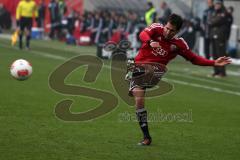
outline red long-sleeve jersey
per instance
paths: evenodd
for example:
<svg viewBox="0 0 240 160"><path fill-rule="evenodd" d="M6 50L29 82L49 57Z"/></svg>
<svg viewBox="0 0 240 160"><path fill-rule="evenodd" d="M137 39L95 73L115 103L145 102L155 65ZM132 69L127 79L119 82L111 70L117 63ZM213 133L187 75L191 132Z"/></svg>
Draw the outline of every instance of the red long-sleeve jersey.
<svg viewBox="0 0 240 160"><path fill-rule="evenodd" d="M144 62L144 63L151 62L160 63L166 65L173 59L178 55L180 55L189 61L196 65L209 66L214 66L215 61L206 59L192 52L183 38L179 38L175 37L170 40L166 40L163 35L163 30L164 30L162 25L158 23L153 23L152 25L144 29L140 34L140 40L142 41L142 45L139 51L139 52L135 58L135 62L139 63ZM154 48L150 47L149 42L151 40L155 41L159 43L161 47L157 48Z"/></svg>

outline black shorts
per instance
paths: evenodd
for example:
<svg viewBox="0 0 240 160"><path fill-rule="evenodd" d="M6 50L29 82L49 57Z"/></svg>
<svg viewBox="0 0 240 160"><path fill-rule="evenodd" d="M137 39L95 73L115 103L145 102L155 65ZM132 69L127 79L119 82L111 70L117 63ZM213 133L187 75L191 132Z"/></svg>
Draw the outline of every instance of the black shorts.
<svg viewBox="0 0 240 160"><path fill-rule="evenodd" d="M32 18L26 17L21 17L20 22L20 30L23 31L24 31L25 28L30 31L31 31L32 25Z"/></svg>
<svg viewBox="0 0 240 160"><path fill-rule="evenodd" d="M167 70L167 69L164 65L156 63L151 63L137 64L135 63L133 67L129 70L128 71L128 75L131 74L130 78L128 78L130 87L129 88L129 96L133 96L132 94L132 90L135 88L141 88L145 90L147 88L151 88L158 84L164 74Z"/></svg>

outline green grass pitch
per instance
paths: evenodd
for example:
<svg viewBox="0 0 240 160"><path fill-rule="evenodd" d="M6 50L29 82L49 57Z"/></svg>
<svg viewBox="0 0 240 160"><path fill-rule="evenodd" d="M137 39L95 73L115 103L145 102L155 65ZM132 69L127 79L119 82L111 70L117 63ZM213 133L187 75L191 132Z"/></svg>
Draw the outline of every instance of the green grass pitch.
<svg viewBox="0 0 240 160"><path fill-rule="evenodd" d="M146 104L149 113L154 114L171 115L184 114L188 115L187 121L181 121L174 119L165 119L149 122L150 130L153 140L152 146L142 147L135 145L142 137L139 127L134 118L135 110L120 99L111 84L110 71L108 67L103 68L96 82L83 85L111 92L118 98L118 107L106 115L88 122L66 122L56 117L54 110L56 103L67 98L75 100L71 112L82 112L91 109L87 106L96 106L101 102L90 98L79 96L71 96L58 93L49 88L48 81L49 75L60 65L72 57L80 55L96 55L96 47L84 47L68 46L60 42L53 41L32 41L32 51L19 50L15 47L11 47L8 40L0 39L0 135L0 160L97 160L101 159L108 160L122 160L126 159L133 160L232 160L240 159L240 83L239 78L240 68L236 66L228 66L229 76L223 79L215 79L207 77L206 74L211 74L212 68L195 66L179 57L168 65L169 70L164 79L174 85L174 91L162 96L147 99ZM25 58L33 64L33 73L30 79L23 81L17 81L10 76L9 69L11 63L18 58ZM66 83L77 84L81 83L86 68L82 67L74 71L66 80ZM127 120L121 118L126 112L131 118ZM103 60L106 67L111 63L107 60Z"/></svg>

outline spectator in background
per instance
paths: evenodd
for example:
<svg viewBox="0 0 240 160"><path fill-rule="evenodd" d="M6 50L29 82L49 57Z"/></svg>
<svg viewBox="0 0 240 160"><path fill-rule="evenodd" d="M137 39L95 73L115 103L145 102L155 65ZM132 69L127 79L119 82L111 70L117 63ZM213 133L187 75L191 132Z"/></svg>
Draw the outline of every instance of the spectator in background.
<svg viewBox="0 0 240 160"><path fill-rule="evenodd" d="M210 30L208 22L211 16L214 11L214 9L213 0L207 0L208 6L208 8L204 11L203 20L203 30L204 34L203 32L204 36L204 48L205 58L210 59L211 55L210 57L210 49L211 43L210 34Z"/></svg>
<svg viewBox="0 0 240 160"><path fill-rule="evenodd" d="M44 0L41 0L38 8L38 12L39 16L37 20L37 26L40 28L44 28L44 22L45 16L46 6Z"/></svg>
<svg viewBox="0 0 240 160"><path fill-rule="evenodd" d="M227 17L227 34L226 32L227 36L227 40L229 40L231 33L231 27L233 23L234 20L233 17L234 8L231 6L227 8L227 14L228 12Z"/></svg>
<svg viewBox="0 0 240 160"><path fill-rule="evenodd" d="M192 50L194 48L196 35L196 30L194 25L193 20L184 20L183 26L179 33L178 34L177 33L178 37L182 37L187 42L190 49Z"/></svg>
<svg viewBox="0 0 240 160"><path fill-rule="evenodd" d="M212 39L213 53L213 57L214 59L218 59L219 57L226 56L226 52L227 38L226 32L228 31L228 26L226 25L228 22L227 13L225 8L223 4L223 0L214 0L214 11L209 19L208 24L210 28L210 38ZM226 75L226 71L225 66L215 66L214 69L213 77L225 77Z"/></svg>
<svg viewBox="0 0 240 160"><path fill-rule="evenodd" d="M64 0L60 0L58 1L59 15L59 19L62 20L63 19L65 14L67 10L67 8Z"/></svg>
<svg viewBox="0 0 240 160"><path fill-rule="evenodd" d="M95 44L98 44L99 43L99 39L103 24L103 20L100 12L96 12L95 14L93 27L91 31L92 33L91 38Z"/></svg>
<svg viewBox="0 0 240 160"><path fill-rule="evenodd" d="M83 27L81 31L83 32L87 31L91 31L92 28L94 23L94 17L92 13L91 12L87 12L82 16L84 17L83 22Z"/></svg>
<svg viewBox="0 0 240 160"><path fill-rule="evenodd" d="M109 40L112 41L117 42L117 43L122 40L125 39L126 39L127 35L128 35L127 30L127 20L126 16L122 13L114 14L116 13L114 13L112 18L110 22L111 22L110 27L111 32L111 36Z"/></svg>
<svg viewBox="0 0 240 160"><path fill-rule="evenodd" d="M126 16L122 14L119 19L118 31L120 34L120 40L126 39L127 35L126 31L127 27L127 20Z"/></svg>
<svg viewBox="0 0 240 160"><path fill-rule="evenodd" d="M100 35L99 42L99 43L103 43L107 42L109 38L108 37L109 28L110 20L110 13L106 11L104 11L103 14L103 23Z"/></svg>
<svg viewBox="0 0 240 160"><path fill-rule="evenodd" d="M145 14L145 21L147 26L151 25L152 23L156 22L156 14L157 16L156 10L152 2L148 2L147 4L147 8Z"/></svg>
<svg viewBox="0 0 240 160"><path fill-rule="evenodd" d="M136 26L138 23L138 17L136 13L131 11L128 12L128 17L127 15L128 19L127 24L126 31L128 34L132 34L133 33L135 28L136 28Z"/></svg>
<svg viewBox="0 0 240 160"><path fill-rule="evenodd" d="M55 35L59 33L56 32L59 32L59 27L61 24L59 14L59 10L58 1L54 0L51 0L51 1L48 6L50 15L50 24L51 22L50 27L51 25L50 29L50 33L49 36L52 40L53 39L57 36Z"/></svg>
<svg viewBox="0 0 240 160"><path fill-rule="evenodd" d="M2 28L1 30L3 22L2 20L2 16L4 12L4 9L3 4L0 3L0 33L2 33Z"/></svg>
<svg viewBox="0 0 240 160"><path fill-rule="evenodd" d="M11 27L12 22L11 20L11 16L9 12L5 9L4 5L0 3L0 31L1 29L1 28L6 29L10 29Z"/></svg>
<svg viewBox="0 0 240 160"><path fill-rule="evenodd" d="M109 41L115 33L118 25L118 16L116 12L114 11L111 12L111 17L109 27L109 31L108 33Z"/></svg>
<svg viewBox="0 0 240 160"><path fill-rule="evenodd" d="M227 14L228 12L227 17L228 21L227 26L227 34L226 32L227 40L227 51L230 57L235 58L237 58L237 42L231 41L230 42L231 33L232 25L234 21L233 14L234 10L235 9L231 6L227 8Z"/></svg>
<svg viewBox="0 0 240 160"><path fill-rule="evenodd" d="M166 24L167 21L169 16L170 16L172 12L168 5L165 1L163 1L160 6L160 10L161 8L160 12L162 13L162 16L159 17L159 22L162 24Z"/></svg>
<svg viewBox="0 0 240 160"><path fill-rule="evenodd" d="M83 19L83 17L81 17L78 13L73 10L71 12L67 17L67 27L68 33L72 35L75 27L75 24L76 20L80 20L81 23ZM82 23L81 28L83 25Z"/></svg>

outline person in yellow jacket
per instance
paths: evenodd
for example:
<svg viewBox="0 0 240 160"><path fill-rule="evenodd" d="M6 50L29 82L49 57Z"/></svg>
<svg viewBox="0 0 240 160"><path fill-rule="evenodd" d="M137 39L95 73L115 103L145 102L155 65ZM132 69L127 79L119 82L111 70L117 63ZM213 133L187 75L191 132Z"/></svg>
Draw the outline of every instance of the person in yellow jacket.
<svg viewBox="0 0 240 160"><path fill-rule="evenodd" d="M152 2L148 2L147 5L147 9L145 13L145 21L147 26L148 26L155 22L156 20L157 13L155 8L154 7L153 3Z"/></svg>
<svg viewBox="0 0 240 160"><path fill-rule="evenodd" d="M29 49L30 49L30 45L31 33L32 23L33 17L37 18L38 17L38 13L37 6L34 0L21 0L18 4L16 11L16 15L17 25L20 30L19 33L19 48L21 49L23 48L22 41L24 33L25 31L26 33L26 48Z"/></svg>

